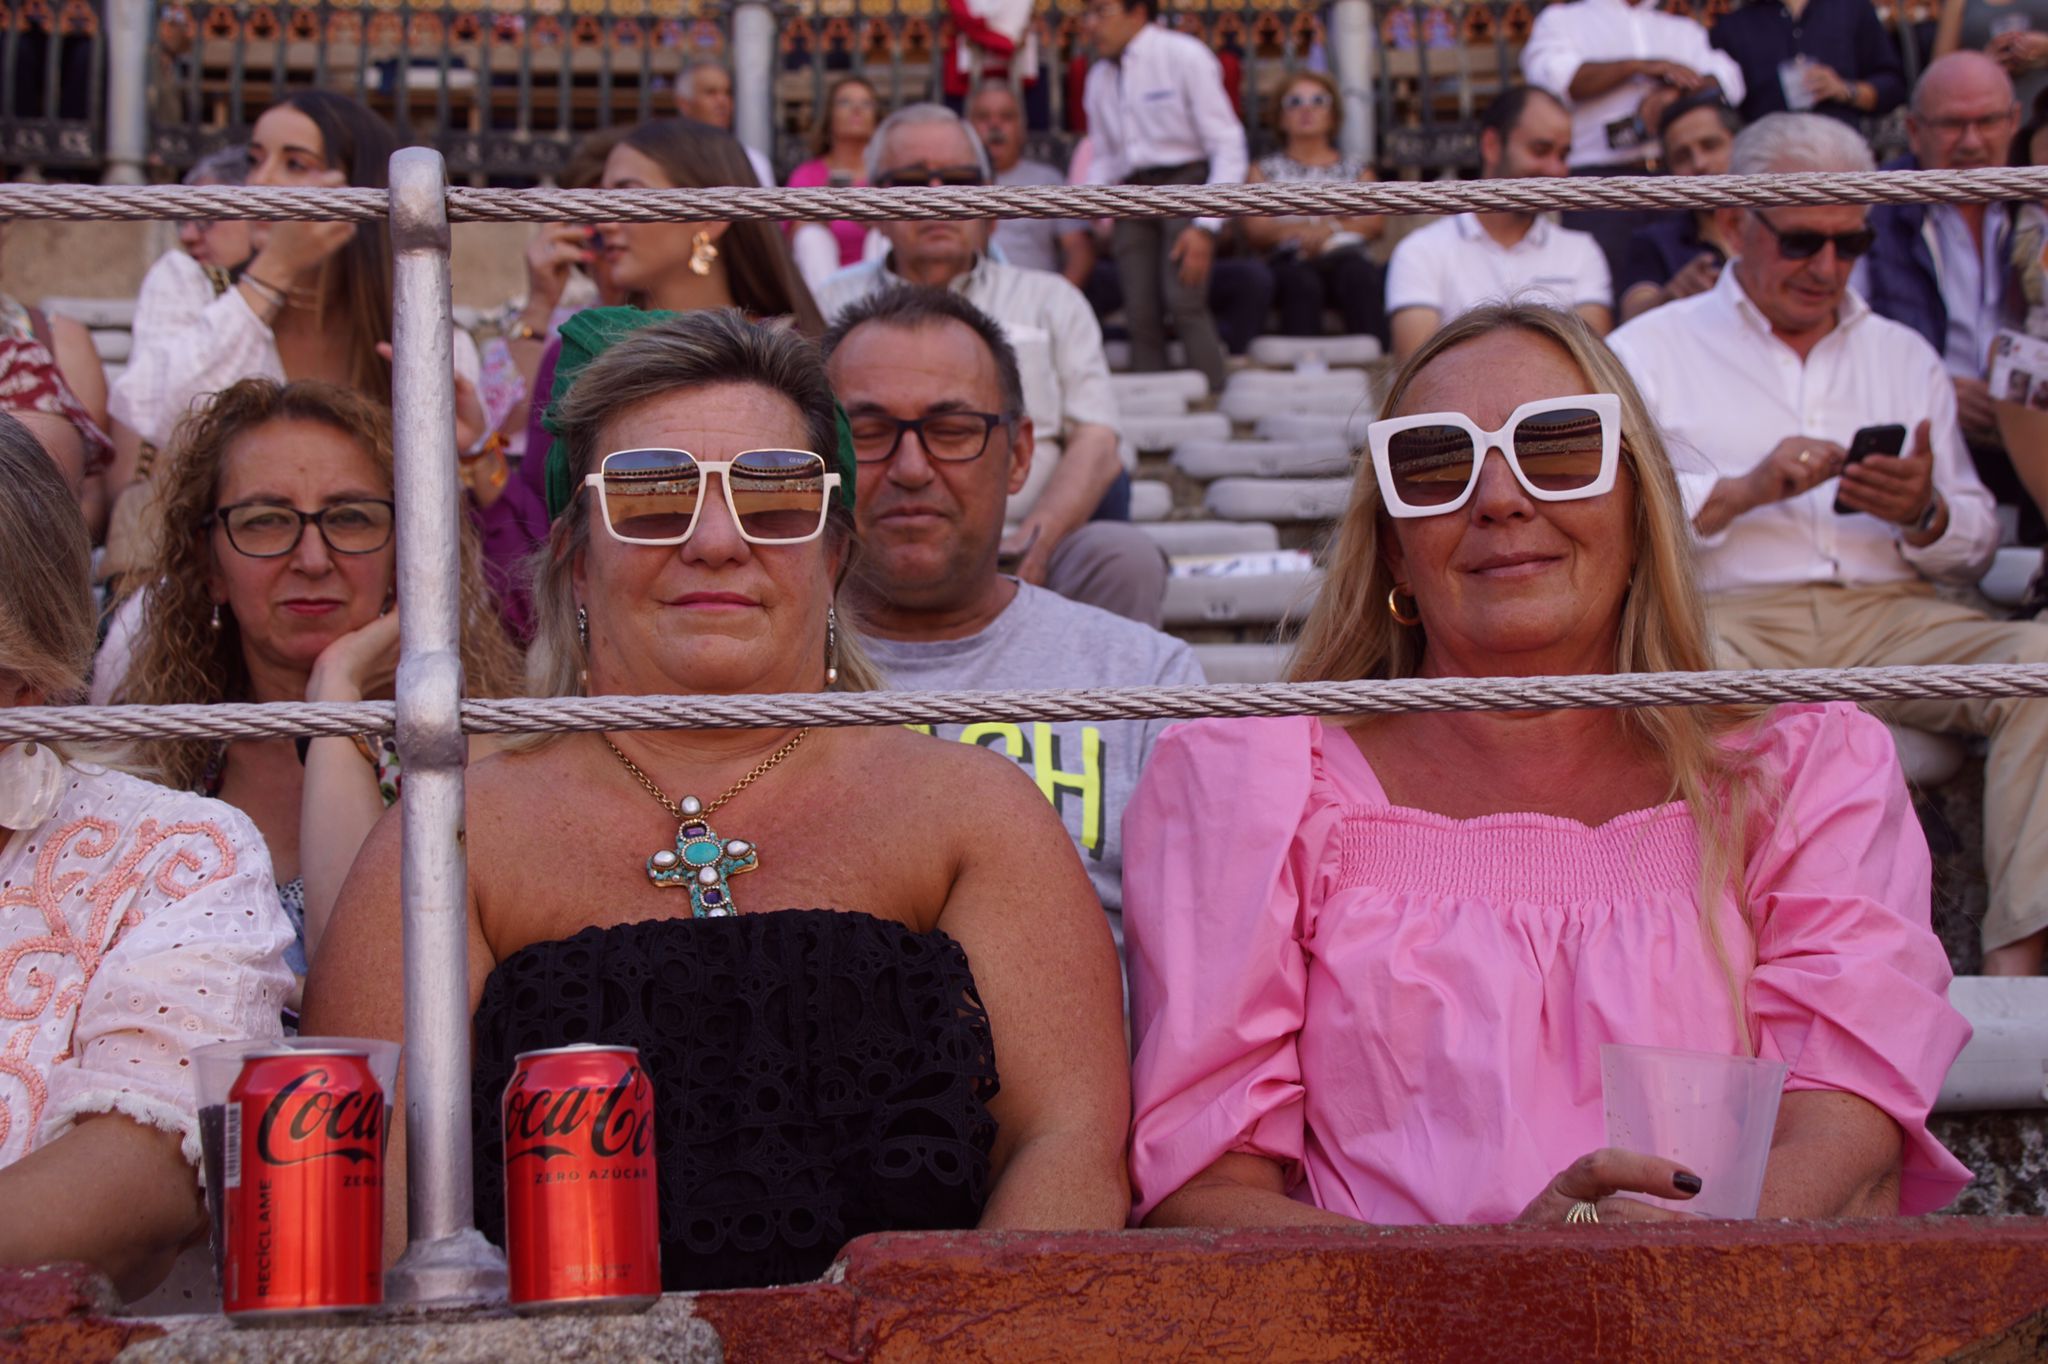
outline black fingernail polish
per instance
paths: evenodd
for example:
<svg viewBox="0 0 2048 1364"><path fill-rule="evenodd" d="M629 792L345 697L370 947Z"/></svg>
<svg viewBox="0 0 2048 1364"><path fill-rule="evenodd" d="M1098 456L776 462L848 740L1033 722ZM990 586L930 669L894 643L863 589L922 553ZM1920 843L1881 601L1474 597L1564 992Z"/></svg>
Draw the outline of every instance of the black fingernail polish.
<svg viewBox="0 0 2048 1364"><path fill-rule="evenodd" d="M1697 1195L1703 1187L1701 1178L1693 1173L1682 1172L1673 1175L1673 1184L1679 1191L1688 1195Z"/></svg>

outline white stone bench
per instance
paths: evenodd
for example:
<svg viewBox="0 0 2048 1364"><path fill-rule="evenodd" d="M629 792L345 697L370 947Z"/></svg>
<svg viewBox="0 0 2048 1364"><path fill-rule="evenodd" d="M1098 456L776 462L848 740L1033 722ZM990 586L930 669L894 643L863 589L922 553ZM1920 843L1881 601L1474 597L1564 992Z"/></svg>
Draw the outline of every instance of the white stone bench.
<svg viewBox="0 0 2048 1364"><path fill-rule="evenodd" d="M1168 627L1225 626L1270 626L1289 616L1304 614L1312 603L1322 577L1320 570L1237 577L1175 577L1168 580L1164 603L1164 622Z"/></svg>
<svg viewBox="0 0 2048 1364"><path fill-rule="evenodd" d="M107 330L125 331L132 328L136 301L131 298L89 298L56 296L44 298L39 306L46 314L71 318L96 331Z"/></svg>
<svg viewBox="0 0 2048 1364"><path fill-rule="evenodd" d="M1177 447L1172 457L1173 467L1191 479L1206 481L1227 477L1311 477L1348 476L1352 468L1351 448L1339 439L1322 440L1193 442Z"/></svg>
<svg viewBox="0 0 2048 1364"><path fill-rule="evenodd" d="M1113 373L1110 378L1112 390L1120 402L1140 394L1166 393L1179 396L1190 401L1206 397L1208 393L1206 377L1198 371L1183 369L1142 373Z"/></svg>
<svg viewBox="0 0 2048 1364"><path fill-rule="evenodd" d="M1187 414L1190 402L1183 395L1161 390L1142 390L1134 393L1117 395L1116 402L1120 419L1141 416L1177 416Z"/></svg>
<svg viewBox="0 0 2048 1364"><path fill-rule="evenodd" d="M1281 681L1290 650L1289 646L1272 643L1209 643L1190 646L1210 683L1262 684Z"/></svg>
<svg viewBox="0 0 2048 1364"><path fill-rule="evenodd" d="M1131 350L1129 341L1120 338L1104 340L1105 360L1113 371L1129 371L1131 363ZM1187 365L1185 347L1177 340L1167 342L1167 363L1175 370L1184 369Z"/></svg>
<svg viewBox="0 0 2048 1364"><path fill-rule="evenodd" d="M1138 523L1143 531L1170 557L1187 557L1275 552L1280 548L1277 529L1269 523L1204 520L1167 521L1159 520Z"/></svg>
<svg viewBox="0 0 2048 1364"><path fill-rule="evenodd" d="M1365 442L1366 429L1374 418L1374 409L1364 408L1351 413L1299 412L1265 415L1256 420L1254 430L1258 438L1280 440L1338 439L1355 448L1361 448Z"/></svg>
<svg viewBox="0 0 2048 1364"><path fill-rule="evenodd" d="M1131 487L1130 515L1133 522L1162 522L1170 515L1173 505L1172 489L1166 484L1155 480L1134 480Z"/></svg>
<svg viewBox="0 0 2048 1364"><path fill-rule="evenodd" d="M2020 604L2035 573L2041 570L2043 563L2043 552L2040 548L2008 547L1997 550L1992 566L1978 584L1979 591L1990 601L2000 606L2015 607Z"/></svg>
<svg viewBox="0 0 2048 1364"><path fill-rule="evenodd" d="M1121 419L1123 439L1142 452L1167 452L1184 443L1200 441L1219 441L1228 439L1231 433L1230 420L1221 414L1212 412L1175 415L1130 414Z"/></svg>
<svg viewBox="0 0 2048 1364"><path fill-rule="evenodd" d="M1907 781L1915 786L1930 787L1946 783L1956 776L1967 757L1967 750L1962 740L1952 735L1921 730L1888 723Z"/></svg>
<svg viewBox="0 0 2048 1364"><path fill-rule="evenodd" d="M1262 336L1255 338L1248 349L1248 355L1256 364L1279 368L1290 368L1304 361L1318 361L1331 366L1367 366L1382 358L1383 351L1376 337L1368 336L1286 337L1282 336Z"/></svg>
<svg viewBox="0 0 2048 1364"><path fill-rule="evenodd" d="M1293 522L1334 520L1344 512L1352 492L1352 480L1345 478L1223 478L1208 485L1203 503L1210 515L1220 519L1238 521Z"/></svg>

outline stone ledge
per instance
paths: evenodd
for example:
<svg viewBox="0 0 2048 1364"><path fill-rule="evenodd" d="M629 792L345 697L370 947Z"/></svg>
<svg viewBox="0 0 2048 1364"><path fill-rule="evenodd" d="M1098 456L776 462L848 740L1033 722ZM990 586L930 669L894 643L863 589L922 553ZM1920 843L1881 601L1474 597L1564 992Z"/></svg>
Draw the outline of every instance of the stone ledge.
<svg viewBox="0 0 2048 1364"><path fill-rule="evenodd" d="M97 1323L116 1330L169 1333L131 1346L119 1357L140 1364L180 1361L349 1361L394 1358L515 1364L580 1360L893 1362L1187 1357L1246 1360L1755 1358L1816 1360L2022 1358L2048 1329L2048 1220L1945 1217L1864 1222L1097 1233L1067 1235L924 1233L862 1238L823 1281L777 1289L670 1296L644 1315L516 1318L502 1311L398 1315L371 1324L310 1330L239 1330L220 1320ZM45 1295L63 1321L107 1299L83 1294ZM0 1271L0 1304L35 1300L7 1290L37 1276ZM97 1340L61 1355L103 1361L119 1347ZM0 1356L24 1338L20 1321L0 1329Z"/></svg>
<svg viewBox="0 0 2048 1364"><path fill-rule="evenodd" d="M28 1269L0 1269L0 1358L11 1364L34 1364L111 1359L128 1344L164 1334L162 1328L146 1321L116 1319L119 1302L110 1283L98 1272L83 1264L61 1264Z"/></svg>

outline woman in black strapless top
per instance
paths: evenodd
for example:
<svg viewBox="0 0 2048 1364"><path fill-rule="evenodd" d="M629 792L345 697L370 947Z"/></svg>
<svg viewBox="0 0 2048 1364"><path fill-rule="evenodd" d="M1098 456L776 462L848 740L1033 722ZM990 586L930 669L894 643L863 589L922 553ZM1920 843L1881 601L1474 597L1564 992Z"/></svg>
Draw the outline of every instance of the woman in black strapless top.
<svg viewBox="0 0 2048 1364"><path fill-rule="evenodd" d="M654 1087L664 1286L673 1289L766 1285L815 1277L853 1236L888 1228L1117 1228L1129 1210L1122 1149L1130 1115L1118 969L1106 922L1063 826L1034 783L1002 756L893 727L562 735L514 746L471 769L467 809L478 1226L503 1237L501 1094L517 1053L584 1041L638 1046ZM678 316L592 309L565 327L564 377L550 414L552 536L535 592L539 627L528 672L545 694L781 693L873 685L871 669L832 602L851 553L853 463L840 444L823 365L809 342L720 313ZM400 1038L399 825L387 819L365 845L307 989L307 1031ZM393 1216L403 1216L404 1179L390 1179ZM403 1171L402 1131L393 1131L394 1169Z"/></svg>

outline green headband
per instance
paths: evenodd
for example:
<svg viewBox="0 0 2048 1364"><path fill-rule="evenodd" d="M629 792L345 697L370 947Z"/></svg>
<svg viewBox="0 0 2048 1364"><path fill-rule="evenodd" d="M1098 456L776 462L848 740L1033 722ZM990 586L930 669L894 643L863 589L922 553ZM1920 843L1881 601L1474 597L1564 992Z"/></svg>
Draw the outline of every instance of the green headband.
<svg viewBox="0 0 2048 1364"><path fill-rule="evenodd" d="M545 496L550 520L560 516L573 500L576 490L571 477L569 451L559 419L564 398L590 363L623 338L640 329L688 316L680 312L622 307L600 307L582 310L563 323L551 390L542 425L552 438L545 455ZM834 398L835 448L831 458L841 477L839 493L843 507L850 513L854 507L856 470L850 428L845 410Z"/></svg>

